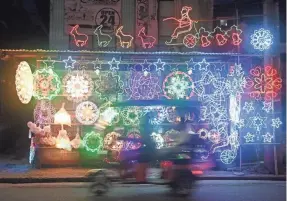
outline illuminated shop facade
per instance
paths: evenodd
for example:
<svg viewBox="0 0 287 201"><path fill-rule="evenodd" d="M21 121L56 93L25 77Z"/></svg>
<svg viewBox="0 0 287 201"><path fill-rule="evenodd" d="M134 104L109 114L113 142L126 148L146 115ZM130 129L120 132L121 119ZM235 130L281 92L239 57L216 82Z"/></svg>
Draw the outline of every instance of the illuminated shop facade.
<svg viewBox="0 0 287 201"><path fill-rule="evenodd" d="M282 79L280 73L280 67L272 50L276 44L276 37L266 26L250 27L247 31L236 22L223 26L211 22L212 13L207 13L206 20L202 15L203 9L199 5L179 4L173 2L165 3L165 9L160 10L163 2L149 1L134 1L122 6L128 0L116 1L107 8L102 5L95 8L93 21L89 21L89 9L93 10L94 1L83 1L75 12L71 7L75 6L73 0L52 1L50 36L51 50L1 50L15 59L14 63L17 68L15 79L16 91L20 101L24 104L34 104L34 117L27 125L31 133L30 162L40 161L41 164L62 162L68 164L78 163L82 160L109 160L106 153L111 151L115 154L112 160L117 160L117 153L122 150L138 149L142 144L116 140L120 136L127 136L133 138L142 138L139 126L141 119L148 113L152 127L151 137L155 140L157 149L171 145L174 136L180 135L177 125L182 118L186 125L184 130L204 142L204 151L200 159L204 160L215 155L222 164L232 164L239 156L239 150L249 146L265 145L272 146L280 144L284 135L281 97ZM65 18L56 23L60 9ZM111 128L107 133L105 128Z"/></svg>

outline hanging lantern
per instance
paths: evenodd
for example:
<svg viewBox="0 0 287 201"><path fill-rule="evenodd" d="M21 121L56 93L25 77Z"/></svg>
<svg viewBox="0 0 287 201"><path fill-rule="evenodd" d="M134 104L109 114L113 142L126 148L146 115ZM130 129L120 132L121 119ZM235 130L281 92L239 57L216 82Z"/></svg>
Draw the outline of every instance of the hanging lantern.
<svg viewBox="0 0 287 201"><path fill-rule="evenodd" d="M65 130L60 130L56 140L56 147L60 149L64 149L70 151L72 150L70 140L67 134L67 131Z"/></svg>
<svg viewBox="0 0 287 201"><path fill-rule="evenodd" d="M65 103L63 103L61 108L54 116L54 124L66 125L71 126L71 117L65 109L64 107Z"/></svg>

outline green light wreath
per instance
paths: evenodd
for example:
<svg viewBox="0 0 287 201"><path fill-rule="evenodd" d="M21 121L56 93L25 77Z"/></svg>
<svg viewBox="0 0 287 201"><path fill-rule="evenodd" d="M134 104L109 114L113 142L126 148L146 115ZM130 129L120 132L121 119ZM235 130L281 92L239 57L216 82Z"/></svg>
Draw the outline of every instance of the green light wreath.
<svg viewBox="0 0 287 201"><path fill-rule="evenodd" d="M34 84L34 90L33 95L36 99L41 100L51 100L59 94L61 87L61 82L57 74L50 68L45 68L37 70L36 70L33 75L34 79L33 86Z"/></svg>
<svg viewBox="0 0 287 201"><path fill-rule="evenodd" d="M83 144L86 150L92 152L96 152L100 151L103 147L103 139L99 133L95 133L94 131L91 132L86 134L83 139Z"/></svg>

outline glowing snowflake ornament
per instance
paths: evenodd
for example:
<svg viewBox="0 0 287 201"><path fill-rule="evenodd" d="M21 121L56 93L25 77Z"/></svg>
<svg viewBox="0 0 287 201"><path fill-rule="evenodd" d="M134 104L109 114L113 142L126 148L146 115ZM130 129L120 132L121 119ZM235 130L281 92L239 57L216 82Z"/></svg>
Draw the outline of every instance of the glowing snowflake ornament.
<svg viewBox="0 0 287 201"><path fill-rule="evenodd" d="M266 50L270 48L273 42L273 36L270 32L269 30L266 30L262 28L258 30L255 30L253 34L251 36L251 45L253 45L254 49L258 49L258 50L262 51Z"/></svg>
<svg viewBox="0 0 287 201"><path fill-rule="evenodd" d="M99 117L99 111L98 107L94 103L89 101L86 101L79 104L76 109L76 117L79 122L85 125L90 125L94 123Z"/></svg>
<svg viewBox="0 0 287 201"><path fill-rule="evenodd" d="M279 119L281 118L274 118L276 119L272 119L272 123L271 126L275 128L279 128L282 123L283 122Z"/></svg>
<svg viewBox="0 0 287 201"><path fill-rule="evenodd" d="M120 140L117 139L122 135L116 132L112 132L110 133L109 133L105 136L104 141L104 148L108 150L116 151L120 151L123 147L124 146L124 142Z"/></svg>
<svg viewBox="0 0 287 201"><path fill-rule="evenodd" d="M78 72L72 72L74 73L69 73L64 77L63 82L65 92L64 92L67 97L68 100L75 102L80 102L88 99L88 98L92 93L94 86L93 80L91 79L89 75L83 72L82 73Z"/></svg>
<svg viewBox="0 0 287 201"><path fill-rule="evenodd" d="M29 65L26 61L22 61L18 66L15 77L15 82L17 94L19 98L20 101L24 104L28 104L30 101L33 95L33 75L31 71L31 69Z"/></svg>
<svg viewBox="0 0 287 201"><path fill-rule="evenodd" d="M194 84L191 78L188 74L185 73L180 71L176 71L168 75L165 79L163 83L163 87L164 95L169 99L175 98L176 99L189 99L192 95L193 97Z"/></svg>

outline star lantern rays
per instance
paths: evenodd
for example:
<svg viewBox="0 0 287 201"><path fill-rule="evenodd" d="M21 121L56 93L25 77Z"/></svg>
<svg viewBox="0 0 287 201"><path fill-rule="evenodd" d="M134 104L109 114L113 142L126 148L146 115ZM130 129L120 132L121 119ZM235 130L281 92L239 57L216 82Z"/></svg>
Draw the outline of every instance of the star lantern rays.
<svg viewBox="0 0 287 201"><path fill-rule="evenodd" d="M66 95L68 100L72 101L77 103L89 99L87 98L91 95L94 88L94 84L93 81L89 75L83 72L70 72L72 73L68 73L63 79L64 90L64 94Z"/></svg>
<svg viewBox="0 0 287 201"><path fill-rule="evenodd" d="M99 117L99 111L98 107L94 103L89 101L86 101L79 104L76 109L76 117L79 122L85 125L90 125L96 122L96 121Z"/></svg>
<svg viewBox="0 0 287 201"><path fill-rule="evenodd" d="M163 89L165 97L169 99L175 98L176 99L190 99L193 94L194 88L194 84L190 76L187 74L183 72L179 71L174 71L176 72L171 73L167 76L163 82Z"/></svg>
<svg viewBox="0 0 287 201"><path fill-rule="evenodd" d="M61 88L60 89L61 82L57 74L50 68L45 68L37 70L36 70L33 75L34 77L34 81L33 83L34 87L34 91L33 96L38 100L51 100L57 96L60 92Z"/></svg>

